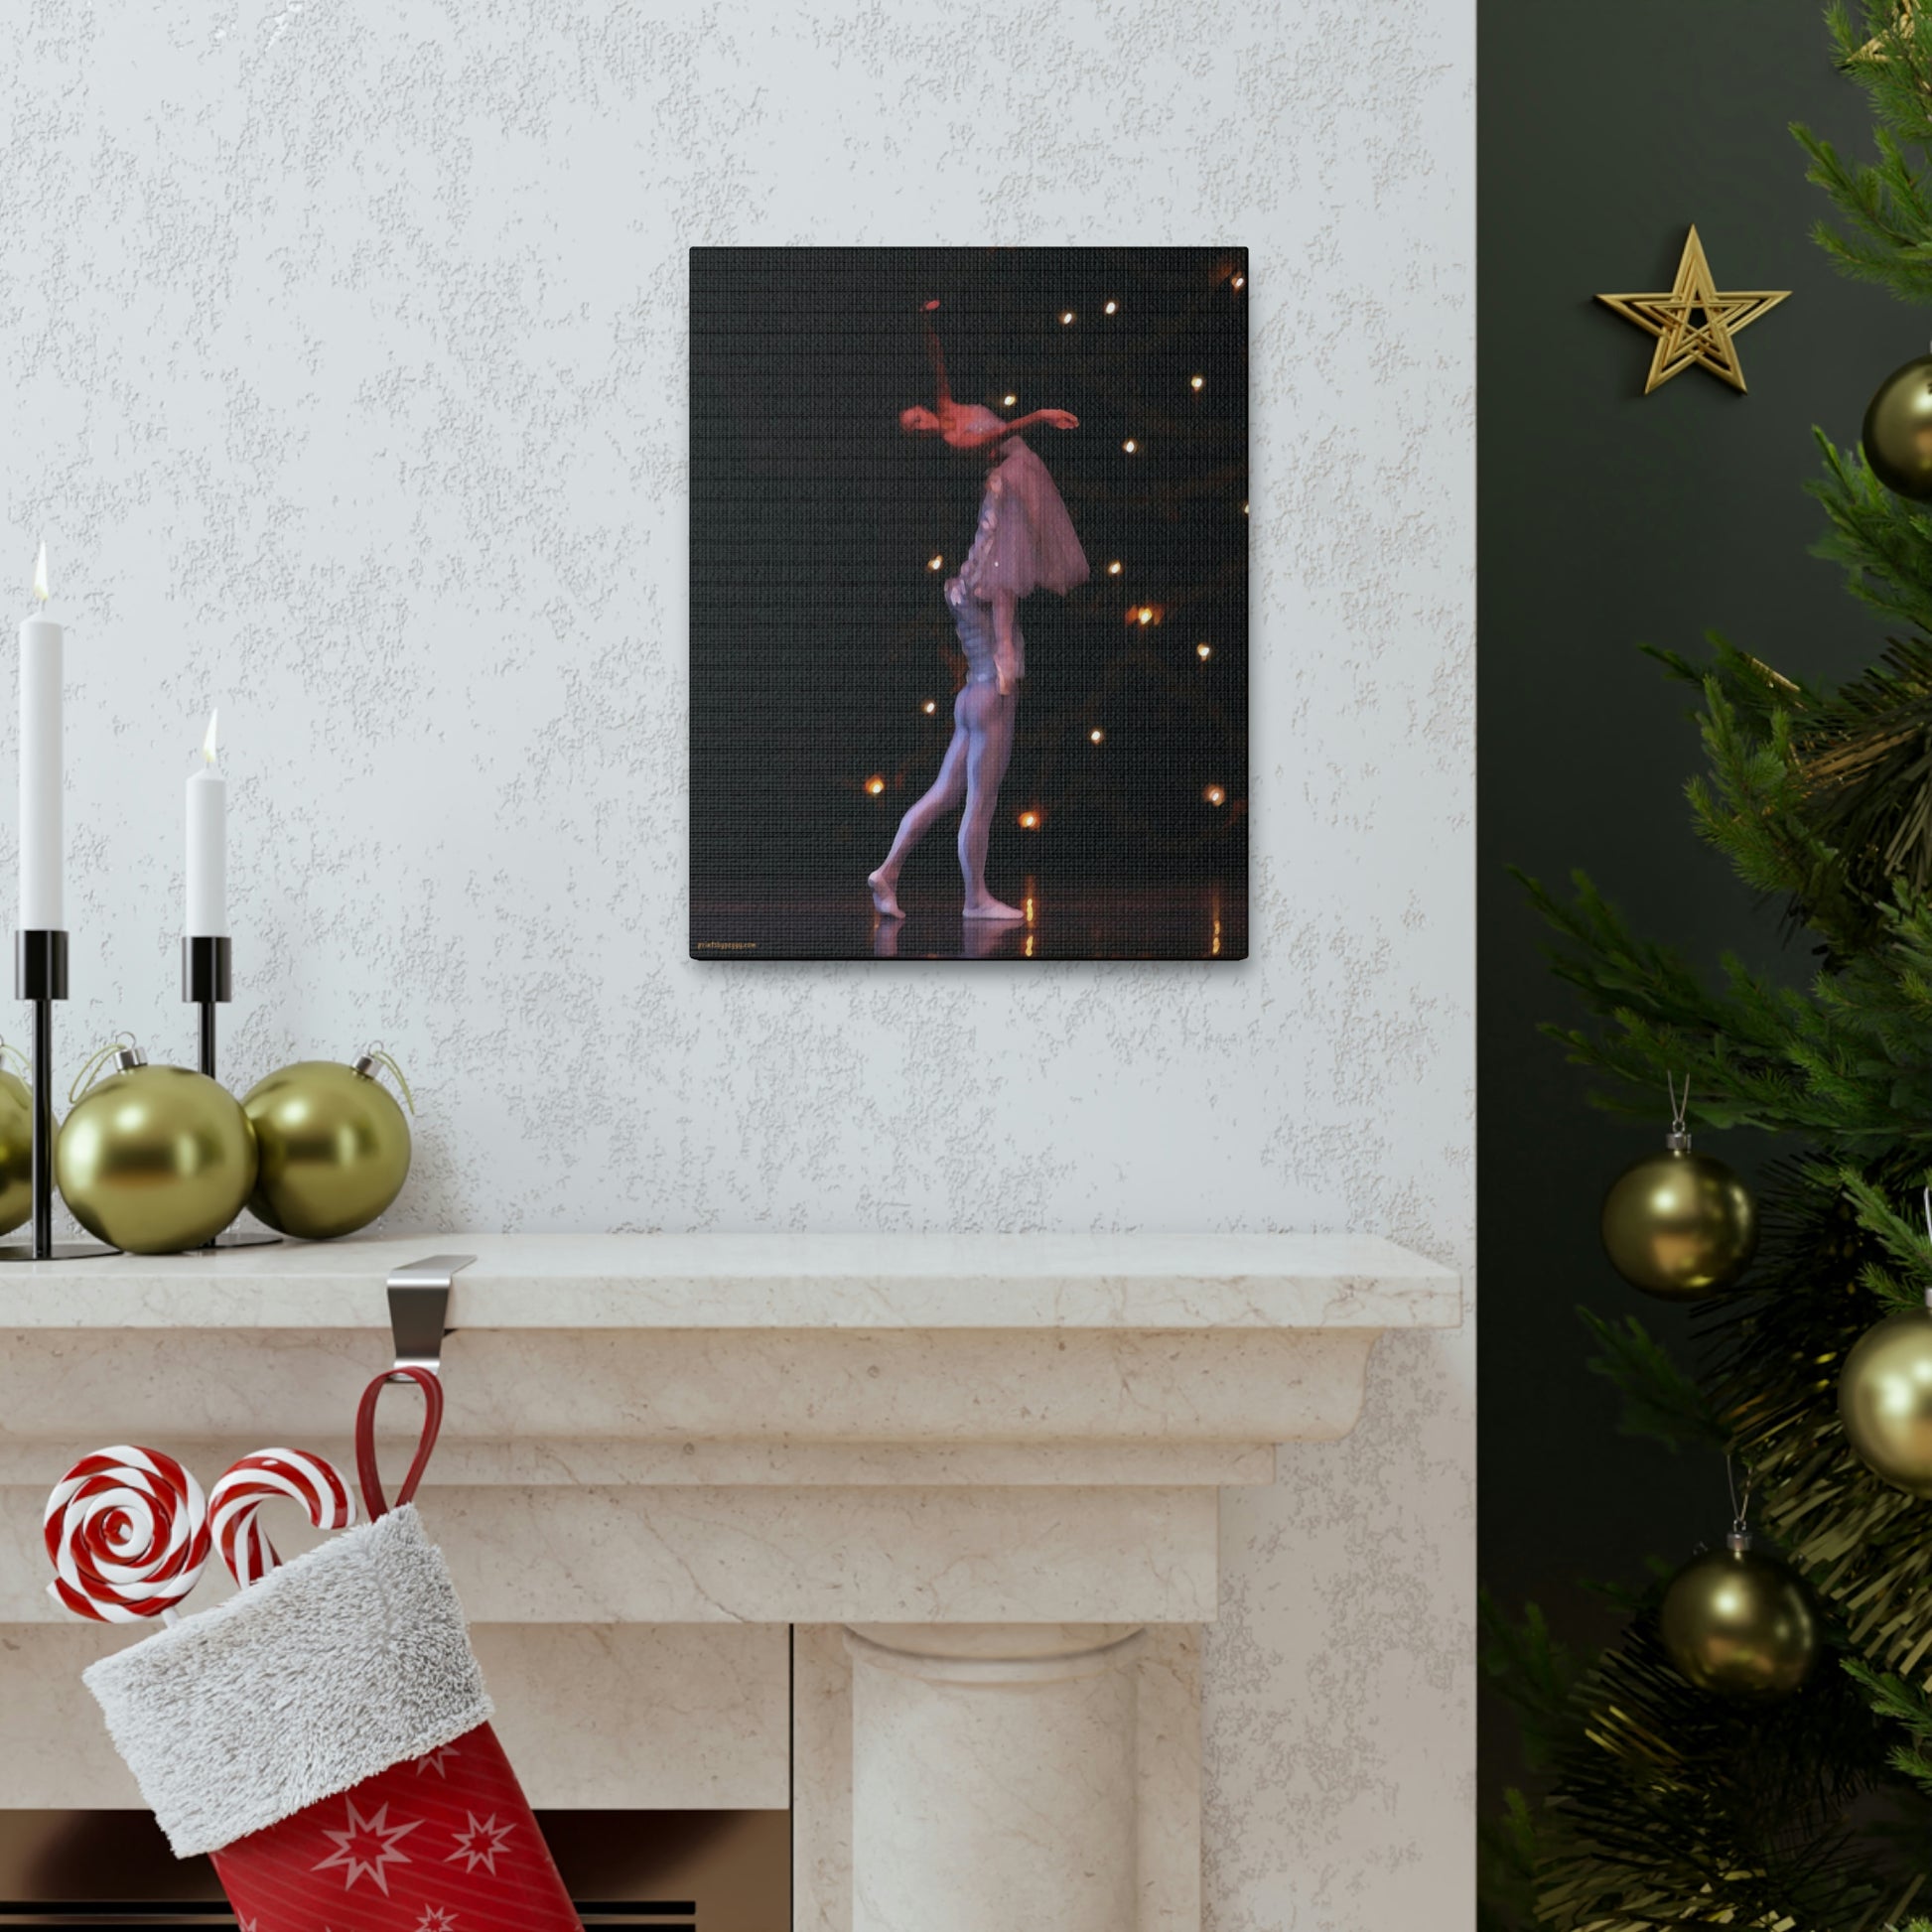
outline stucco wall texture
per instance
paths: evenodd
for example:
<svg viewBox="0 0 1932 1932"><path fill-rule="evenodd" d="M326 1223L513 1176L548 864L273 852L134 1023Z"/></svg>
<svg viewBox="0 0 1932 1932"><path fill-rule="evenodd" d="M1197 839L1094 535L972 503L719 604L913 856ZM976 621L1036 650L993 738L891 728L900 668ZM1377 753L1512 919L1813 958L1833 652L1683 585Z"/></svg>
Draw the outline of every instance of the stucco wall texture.
<svg viewBox="0 0 1932 1932"><path fill-rule="evenodd" d="M0 571L24 614L35 539L45 533L69 648L69 917L74 997L60 1019L65 1059L126 1026L160 1058L193 1055L178 984L182 779L214 703L227 741L237 999L225 1016L224 1073L243 1084L286 1059L386 1042L416 1083L420 1155L394 1228L1362 1228L1471 1263L1472 0L1361 9L1177 0L928 6L515 0L28 0L9 18L10 109L0 141L0 335L8 398ZM732 966L685 957L686 258L691 243L1243 243L1252 250L1253 959L1239 966ZM1282 1452L1280 1480L1225 1504L1225 1614L1208 1639L1206 1907L1214 1932L1453 1926L1471 1915L1472 1336L1385 1339L1353 1439ZM0 855L12 856L12 782L0 787ZM0 701L0 760L13 769L15 719Z"/></svg>

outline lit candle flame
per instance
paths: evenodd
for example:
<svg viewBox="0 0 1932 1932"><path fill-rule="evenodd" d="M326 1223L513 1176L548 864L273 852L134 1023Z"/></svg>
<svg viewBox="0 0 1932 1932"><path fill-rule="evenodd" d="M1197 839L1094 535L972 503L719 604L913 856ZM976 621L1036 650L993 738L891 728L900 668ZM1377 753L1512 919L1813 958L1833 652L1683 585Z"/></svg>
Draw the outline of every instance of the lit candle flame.
<svg viewBox="0 0 1932 1932"><path fill-rule="evenodd" d="M211 766L216 762L218 708L211 711L202 750L206 763Z"/></svg>
<svg viewBox="0 0 1932 1932"><path fill-rule="evenodd" d="M43 539L39 547L33 582L33 593L38 602L44 607L49 600L50 594L48 579L48 557L46 544Z"/></svg>

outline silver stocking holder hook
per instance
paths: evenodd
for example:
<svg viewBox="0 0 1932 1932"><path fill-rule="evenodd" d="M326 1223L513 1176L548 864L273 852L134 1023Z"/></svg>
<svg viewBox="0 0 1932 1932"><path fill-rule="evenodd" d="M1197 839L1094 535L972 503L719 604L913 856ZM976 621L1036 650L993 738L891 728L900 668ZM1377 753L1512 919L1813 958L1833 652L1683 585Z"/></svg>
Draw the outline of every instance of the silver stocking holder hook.
<svg viewBox="0 0 1932 1932"><path fill-rule="evenodd" d="M394 1371L420 1367L439 1374L443 1341L449 1330L449 1308L455 1276L478 1259L475 1255L434 1255L395 1269L387 1279L387 1296L395 1350Z"/></svg>

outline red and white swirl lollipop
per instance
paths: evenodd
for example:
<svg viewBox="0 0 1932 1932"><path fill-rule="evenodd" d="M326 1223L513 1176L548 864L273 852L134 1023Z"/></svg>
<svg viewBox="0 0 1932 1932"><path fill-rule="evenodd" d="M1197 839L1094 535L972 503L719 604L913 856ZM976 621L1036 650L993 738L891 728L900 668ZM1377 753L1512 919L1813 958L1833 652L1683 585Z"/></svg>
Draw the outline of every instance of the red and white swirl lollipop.
<svg viewBox="0 0 1932 1932"><path fill-rule="evenodd" d="M273 1447L243 1457L220 1476L209 1491L209 1525L223 1561L240 1586L253 1585L282 1562L256 1518L264 1502L292 1499L303 1508L312 1526L320 1530L345 1528L355 1519L354 1501L340 1471L325 1457Z"/></svg>
<svg viewBox="0 0 1932 1932"><path fill-rule="evenodd" d="M105 1622L131 1622L160 1615L174 1621L174 1606L195 1587L211 1553L207 1503L196 1478L166 1453L134 1446L114 1446L88 1453L54 1486L44 1512L44 1539L57 1576L48 1592L76 1614Z"/></svg>

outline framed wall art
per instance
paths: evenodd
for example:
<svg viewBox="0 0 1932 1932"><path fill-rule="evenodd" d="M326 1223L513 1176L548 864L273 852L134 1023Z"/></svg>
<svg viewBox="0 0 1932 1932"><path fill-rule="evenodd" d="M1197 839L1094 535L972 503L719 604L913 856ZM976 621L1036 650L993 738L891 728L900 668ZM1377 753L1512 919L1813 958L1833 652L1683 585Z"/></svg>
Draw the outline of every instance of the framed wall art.
<svg viewBox="0 0 1932 1932"><path fill-rule="evenodd" d="M1247 948L1247 258L1241 249L720 249L691 253L691 951L696 958L1243 959Z"/></svg>

